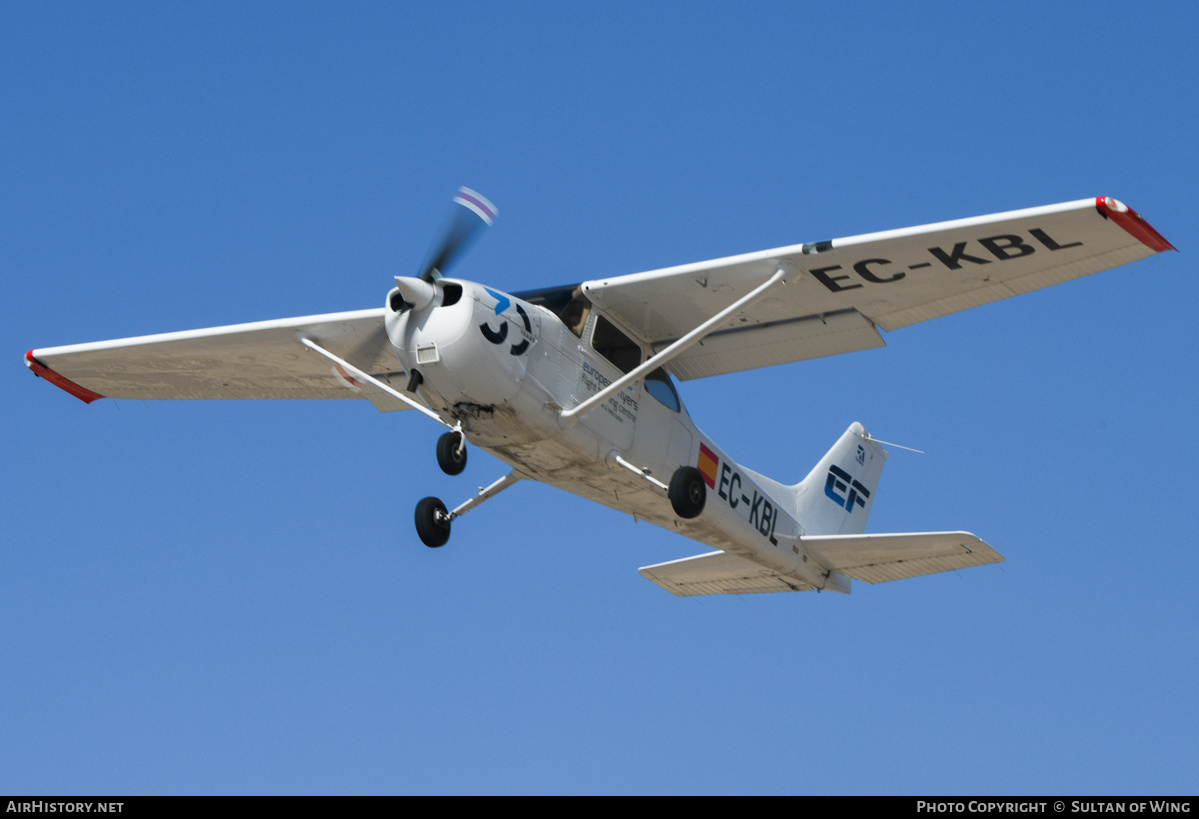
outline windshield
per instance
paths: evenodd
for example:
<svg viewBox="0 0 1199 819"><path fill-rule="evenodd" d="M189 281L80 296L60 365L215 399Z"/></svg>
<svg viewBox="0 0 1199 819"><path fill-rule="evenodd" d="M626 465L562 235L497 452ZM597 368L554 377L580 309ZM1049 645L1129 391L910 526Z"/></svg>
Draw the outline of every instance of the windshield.
<svg viewBox="0 0 1199 819"><path fill-rule="evenodd" d="M515 293L513 295L531 304L544 307L554 313L571 331L575 336L581 338L585 326L590 313L591 303L582 292L581 285L570 285Z"/></svg>

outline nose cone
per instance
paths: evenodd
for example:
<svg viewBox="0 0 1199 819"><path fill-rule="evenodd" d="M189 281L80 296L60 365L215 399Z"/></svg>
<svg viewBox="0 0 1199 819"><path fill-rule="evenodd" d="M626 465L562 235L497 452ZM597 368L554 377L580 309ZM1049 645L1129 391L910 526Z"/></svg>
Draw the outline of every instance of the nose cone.
<svg viewBox="0 0 1199 819"><path fill-rule="evenodd" d="M437 287L432 283L416 278L395 276L396 287L405 304L414 310L422 310L430 305L438 295Z"/></svg>

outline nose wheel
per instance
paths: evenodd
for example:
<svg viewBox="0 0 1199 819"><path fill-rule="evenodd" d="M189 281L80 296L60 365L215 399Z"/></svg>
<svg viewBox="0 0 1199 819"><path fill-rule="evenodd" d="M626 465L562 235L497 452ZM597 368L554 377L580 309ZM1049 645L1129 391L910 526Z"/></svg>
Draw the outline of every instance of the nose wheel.
<svg viewBox="0 0 1199 819"><path fill-rule="evenodd" d="M438 440L436 450L437 462L442 471L449 475L458 475L464 470L467 462L467 452L465 446L465 440L461 433L454 431L443 434Z"/></svg>

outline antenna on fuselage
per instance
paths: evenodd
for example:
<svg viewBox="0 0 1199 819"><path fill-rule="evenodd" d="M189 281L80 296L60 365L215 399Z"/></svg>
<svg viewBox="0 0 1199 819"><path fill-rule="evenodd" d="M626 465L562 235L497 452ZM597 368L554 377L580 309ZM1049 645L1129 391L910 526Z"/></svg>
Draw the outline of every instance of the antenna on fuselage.
<svg viewBox="0 0 1199 819"><path fill-rule="evenodd" d="M864 430L863 434L866 439L885 445L921 454L926 454L924 451L901 445L891 442L883 441L874 437Z"/></svg>

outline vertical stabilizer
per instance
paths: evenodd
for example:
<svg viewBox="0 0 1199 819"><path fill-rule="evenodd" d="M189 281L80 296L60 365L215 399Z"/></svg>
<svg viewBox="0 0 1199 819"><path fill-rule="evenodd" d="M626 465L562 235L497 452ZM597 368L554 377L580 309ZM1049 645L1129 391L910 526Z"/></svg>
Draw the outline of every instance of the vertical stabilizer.
<svg viewBox="0 0 1199 819"><path fill-rule="evenodd" d="M802 482L790 488L795 494L796 519L808 535L861 534L864 530L888 454L878 442L868 436L860 423L854 422Z"/></svg>

